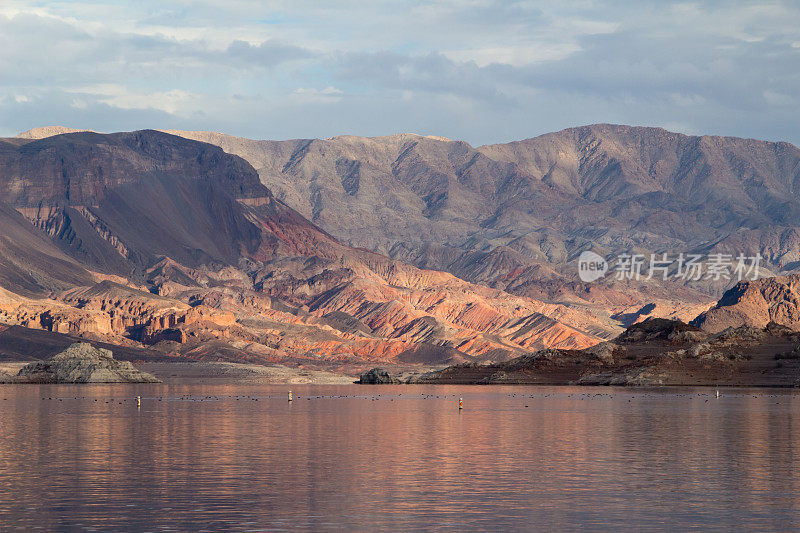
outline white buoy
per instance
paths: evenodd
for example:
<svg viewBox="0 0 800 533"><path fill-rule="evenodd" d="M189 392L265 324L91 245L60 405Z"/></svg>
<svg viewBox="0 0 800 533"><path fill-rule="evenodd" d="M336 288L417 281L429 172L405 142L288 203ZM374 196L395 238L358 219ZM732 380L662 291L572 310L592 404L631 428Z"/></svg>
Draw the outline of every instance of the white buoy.
<svg viewBox="0 0 800 533"><path fill-rule="evenodd" d="M291 402L293 401L293 395L291 390L289 390L288 393L288 401Z"/></svg>
<svg viewBox="0 0 800 533"><path fill-rule="evenodd" d="M716 391L716 398L719 398L720 397L720 393L718 389Z"/></svg>

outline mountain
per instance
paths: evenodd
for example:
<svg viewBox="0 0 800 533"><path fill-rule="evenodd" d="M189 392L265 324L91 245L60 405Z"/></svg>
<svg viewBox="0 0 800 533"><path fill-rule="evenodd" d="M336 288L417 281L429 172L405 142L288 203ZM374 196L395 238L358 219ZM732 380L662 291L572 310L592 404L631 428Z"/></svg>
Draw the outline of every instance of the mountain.
<svg viewBox="0 0 800 533"><path fill-rule="evenodd" d="M739 283L725 293L715 306L697 317L692 323L706 331L717 332L730 328L745 326L761 328L772 322L795 329L800 328L800 273L786 276L778 276L752 281L744 281Z"/></svg>
<svg viewBox="0 0 800 533"><path fill-rule="evenodd" d="M61 126L49 126L45 127L41 127L32 129L21 133L16 136L17 139L27 139L36 140L68 133L74 133L90 131L91 130L84 130Z"/></svg>
<svg viewBox="0 0 800 533"><path fill-rule="evenodd" d="M569 129L513 143L473 147L466 143L408 134L371 138L349 136L283 141L257 141L208 132L171 132L214 144L249 161L258 171L260 179L280 199L331 234L352 245L372 249L423 268L446 270L464 279L519 294L562 302L578 299L590 304L611 300L625 301L611 284L576 284L574 260L580 252L589 248L608 258L624 253L726 253L764 256L765 271L792 270L800 260L800 150L791 144L725 137L689 136L660 129L602 124ZM658 297L698 302L720 295L730 284L702 281L683 288L664 284L634 287L634 300L643 300L641 292Z"/></svg>
<svg viewBox="0 0 800 533"><path fill-rule="evenodd" d="M365 249L345 245L277 198L245 160L214 145L149 130L123 133L74 132L50 136L33 130L24 138L0 140L0 216L5 223L0 238L0 322L103 340L126 346L153 346L169 354L260 362L284 360L313 364L323 361L350 363L378 360L412 363L504 359L550 345L576 349L594 344L620 330L613 320L585 311L466 282L448 273L418 268Z"/></svg>
<svg viewBox="0 0 800 533"><path fill-rule="evenodd" d="M182 263L192 266L207 262L228 263L237 261L241 253L254 253L261 243L260 231L249 219L236 200L269 203L270 195L248 163L213 146L191 143L157 132L136 132L108 135L77 133L46 138L16 146L0 143L0 179L7 192L1 200L11 205L49 235L60 248L93 269L119 275L128 275L133 267L139 272L160 255L167 255Z"/></svg>

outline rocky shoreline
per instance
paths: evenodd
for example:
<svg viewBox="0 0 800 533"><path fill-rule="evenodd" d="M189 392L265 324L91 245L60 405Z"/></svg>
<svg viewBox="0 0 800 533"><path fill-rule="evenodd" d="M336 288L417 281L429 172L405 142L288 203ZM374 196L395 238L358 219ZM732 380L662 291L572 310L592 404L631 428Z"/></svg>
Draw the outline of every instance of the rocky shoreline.
<svg viewBox="0 0 800 533"><path fill-rule="evenodd" d="M121 360L114 359L109 349L98 349L67 337L21 329L17 337L7 339L0 364L0 383L147 383L284 384L497 384L660 386L709 386L800 387L800 331L771 322L764 327L748 326L729 327L717 333L702 330L694 325L666 319L652 319L632 325L616 339L582 350L544 349L509 360L482 364L471 362L447 366L428 364L386 364L368 371L364 365L340 364L292 365L266 362L258 364L210 359L194 360L167 356L151 351L97 343L119 353ZM75 352L84 352L85 357L75 357Z"/></svg>
<svg viewBox="0 0 800 533"><path fill-rule="evenodd" d="M615 339L584 350L546 349L508 361L489 364L461 364L430 372L413 375L392 374L380 368L361 375L359 383L459 384L535 384L558 385L675 386L800 387L800 332L772 322L761 328L742 326L717 333L709 333L679 321L653 319L632 326Z"/></svg>

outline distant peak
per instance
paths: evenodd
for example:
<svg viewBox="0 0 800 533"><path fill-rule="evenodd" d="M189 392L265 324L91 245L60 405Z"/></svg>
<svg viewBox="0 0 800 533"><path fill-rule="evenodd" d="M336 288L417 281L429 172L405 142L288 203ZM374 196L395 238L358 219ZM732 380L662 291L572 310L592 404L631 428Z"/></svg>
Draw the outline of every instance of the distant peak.
<svg viewBox="0 0 800 533"><path fill-rule="evenodd" d="M19 134L17 138L38 140L62 134L82 132L92 131L93 130L78 129L61 126L47 126L45 127L34 128Z"/></svg>
<svg viewBox="0 0 800 533"><path fill-rule="evenodd" d="M452 140L446 137L431 135L423 135L415 133L398 133L384 136L367 137L354 135L340 135L327 138L323 140L342 140L365 139L379 140L384 139L396 139L417 138L422 138L445 142L451 142Z"/></svg>
<svg viewBox="0 0 800 533"><path fill-rule="evenodd" d="M215 131L195 130L160 129L157 130L158 131L172 135L195 138L204 138L227 137L244 139L243 137L239 137Z"/></svg>

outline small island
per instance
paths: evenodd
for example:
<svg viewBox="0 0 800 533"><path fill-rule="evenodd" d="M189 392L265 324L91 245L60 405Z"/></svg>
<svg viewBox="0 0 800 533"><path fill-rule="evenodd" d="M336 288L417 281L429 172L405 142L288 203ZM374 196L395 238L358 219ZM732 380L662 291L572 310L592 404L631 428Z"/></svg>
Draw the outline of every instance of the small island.
<svg viewBox="0 0 800 533"><path fill-rule="evenodd" d="M93 347L90 343L80 342L73 344L48 360L32 362L21 368L17 375L5 380L6 383L161 383L153 375L136 369L131 362L115 360L110 350Z"/></svg>

